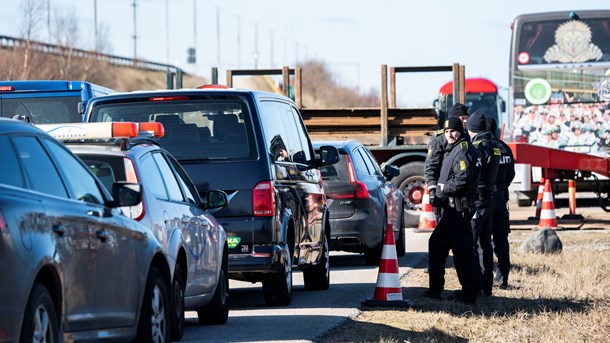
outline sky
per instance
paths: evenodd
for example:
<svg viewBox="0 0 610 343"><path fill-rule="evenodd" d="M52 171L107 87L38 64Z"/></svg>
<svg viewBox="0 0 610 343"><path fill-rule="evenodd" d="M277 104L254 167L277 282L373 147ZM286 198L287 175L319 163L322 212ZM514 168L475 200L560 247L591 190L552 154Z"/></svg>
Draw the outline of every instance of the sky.
<svg viewBox="0 0 610 343"><path fill-rule="evenodd" d="M325 64L341 85L355 88L363 92L372 91L378 92L381 87L381 66L396 67L419 66L447 66L457 63L464 65L466 77L484 77L494 81L504 92L508 86L508 58L511 35L510 24L519 14L566 10L609 9L610 3L606 0L462 0L384 0L372 1L350 0L119 0L28 0L50 3L51 33L57 16L75 13L79 21L79 48L92 49L95 45L95 22L97 18L99 37L104 32L111 49L106 53L131 58L135 56L141 59L175 65L186 71L210 79L212 67L218 67L219 83L225 83L226 69L259 69L291 67L308 60L316 60ZM399 107L430 106L440 87L453 76L448 72L399 74L396 78L397 102ZM24 20L21 6L26 0L0 0L0 35L20 37ZM46 14L38 33L41 41L48 41L48 23ZM187 64L187 49L196 47L196 64Z"/></svg>

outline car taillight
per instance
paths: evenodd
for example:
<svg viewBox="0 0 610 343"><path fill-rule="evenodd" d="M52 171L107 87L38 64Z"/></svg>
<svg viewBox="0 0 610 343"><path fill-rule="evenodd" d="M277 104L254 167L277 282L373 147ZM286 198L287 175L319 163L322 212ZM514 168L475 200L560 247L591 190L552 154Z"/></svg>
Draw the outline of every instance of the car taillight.
<svg viewBox="0 0 610 343"><path fill-rule="evenodd" d="M262 181L255 186L252 191L252 199L253 215L256 217L265 217L274 215L275 208L275 204L274 189L273 184L269 181Z"/></svg>
<svg viewBox="0 0 610 343"><path fill-rule="evenodd" d="M128 207L129 217L132 219L139 221L144 217L145 213L145 208L144 199L140 199L142 200L137 205ZM129 158L126 157L122 160L124 161L124 165L126 177L126 181L132 183L139 183L138 180L133 163Z"/></svg>
<svg viewBox="0 0 610 343"><path fill-rule="evenodd" d="M352 162L349 156L346 156L348 167L348 173L349 181L353 184L354 188L355 197L359 199L365 199L369 198L369 193L367 188L365 184L358 180L355 175L355 170L353 166Z"/></svg>
<svg viewBox="0 0 610 343"><path fill-rule="evenodd" d="M0 211L0 233L7 233L9 232L7 223L6 222L4 218L1 209Z"/></svg>

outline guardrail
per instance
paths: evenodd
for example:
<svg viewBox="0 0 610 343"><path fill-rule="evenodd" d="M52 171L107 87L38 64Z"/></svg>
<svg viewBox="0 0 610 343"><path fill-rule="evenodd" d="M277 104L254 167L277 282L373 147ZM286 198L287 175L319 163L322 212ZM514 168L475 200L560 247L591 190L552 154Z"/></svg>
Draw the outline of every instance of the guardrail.
<svg viewBox="0 0 610 343"><path fill-rule="evenodd" d="M73 48L35 41L29 41L29 47L42 52L60 55L70 55L82 58L94 59L100 61L106 62L113 65L157 71L169 71L178 74L184 74L184 71L173 65L159 63L138 59L129 58L92 51ZM28 44L27 40L18 38L0 35L0 48L8 49L25 48Z"/></svg>

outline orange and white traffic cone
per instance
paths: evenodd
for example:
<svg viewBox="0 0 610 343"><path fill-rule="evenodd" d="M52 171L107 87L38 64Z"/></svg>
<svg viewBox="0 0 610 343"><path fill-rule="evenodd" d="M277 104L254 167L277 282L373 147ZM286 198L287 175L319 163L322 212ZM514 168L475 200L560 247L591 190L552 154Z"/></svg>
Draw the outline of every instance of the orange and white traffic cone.
<svg viewBox="0 0 610 343"><path fill-rule="evenodd" d="M380 261L380 265L373 299L366 299L362 305L374 307L410 307L410 302L403 300L402 289L400 283L400 276L392 224L387 224L386 233Z"/></svg>
<svg viewBox="0 0 610 343"><path fill-rule="evenodd" d="M424 194L422 200L420 211L420 215L418 227L414 232L430 232L434 230L437 224L436 217L432 206L430 203L430 197L427 185L424 185Z"/></svg>
<svg viewBox="0 0 610 343"><path fill-rule="evenodd" d="M538 229L543 229L547 228L552 229L558 229L557 219L555 214L555 210L553 196L551 189L550 179L545 181L543 198Z"/></svg>
<svg viewBox="0 0 610 343"><path fill-rule="evenodd" d="M545 178L541 176L540 184L538 188L538 191L536 203L536 207L535 216L533 217L529 217L528 220L535 220L540 218L541 209L545 185Z"/></svg>

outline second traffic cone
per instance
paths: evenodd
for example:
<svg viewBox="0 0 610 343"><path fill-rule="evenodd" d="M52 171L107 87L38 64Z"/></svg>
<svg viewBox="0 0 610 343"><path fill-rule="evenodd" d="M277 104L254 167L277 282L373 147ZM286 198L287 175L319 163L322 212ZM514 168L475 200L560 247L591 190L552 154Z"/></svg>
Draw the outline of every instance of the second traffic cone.
<svg viewBox="0 0 610 343"><path fill-rule="evenodd" d="M550 180L547 179L545 182L543 198L541 208L540 219L538 227L539 229L543 229L547 228L552 229L558 229L557 219L555 214L555 210L553 196L551 189Z"/></svg>
<svg viewBox="0 0 610 343"><path fill-rule="evenodd" d="M437 224L436 220L436 216L433 209L432 205L430 203L430 197L427 185L424 185L424 194L422 200L420 211L420 215L418 227L414 232L430 232L434 230Z"/></svg>
<svg viewBox="0 0 610 343"><path fill-rule="evenodd" d="M543 176L540 181L540 184L538 188L538 191L536 203L536 207L535 216L533 217L529 217L528 220L532 220L539 219L540 217L542 202L544 193L545 183L545 179Z"/></svg>
<svg viewBox="0 0 610 343"><path fill-rule="evenodd" d="M376 286L373 299L366 299L362 305L376 307L409 307L411 304L403 299L402 290L400 283L400 276L392 224L387 224L386 234L382 251Z"/></svg>

